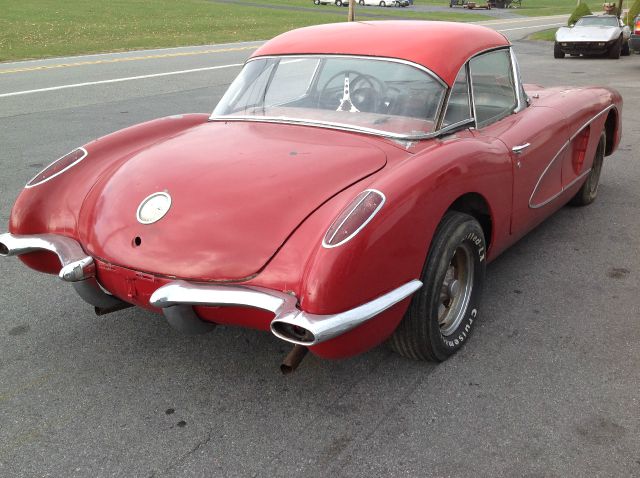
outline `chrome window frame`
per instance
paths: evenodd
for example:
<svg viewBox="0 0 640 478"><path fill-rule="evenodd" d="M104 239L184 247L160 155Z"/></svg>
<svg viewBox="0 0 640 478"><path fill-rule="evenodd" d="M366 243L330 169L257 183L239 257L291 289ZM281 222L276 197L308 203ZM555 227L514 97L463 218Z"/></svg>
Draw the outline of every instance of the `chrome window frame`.
<svg viewBox="0 0 640 478"><path fill-rule="evenodd" d="M475 126L475 111L472 97L471 78L468 64L469 60L466 61L458 71L456 75L453 83L447 92L446 99L446 104L443 108L441 117L439 120L437 129L441 134L445 134L449 130L454 129L461 124L470 122L468 120L473 120ZM467 80L467 92L469 100L469 118L460 121L443 127L443 125L449 105L449 100L459 74L464 68Z"/></svg>
<svg viewBox="0 0 640 478"><path fill-rule="evenodd" d="M326 121L318 121L304 120L287 117L280 117L231 116L217 116L212 113L208 121L239 122L255 122L289 124L309 126L365 133L400 140L418 140L434 138L441 134L438 128L443 109L450 90L449 85L436 74L422 65L406 60L396 58L359 55L323 54L287 54L285 55L267 55L250 58L243 67L253 61L261 59L280 59L288 57L340 58L373 60L403 64L417 69L425 73L435 80L445 89L437 108L434 121L434 131L428 133L412 134L406 134L392 133L387 131Z"/></svg>
<svg viewBox="0 0 640 478"><path fill-rule="evenodd" d="M487 49L477 53L468 59L464 66L468 68L467 73L470 79L469 83L471 91L471 95L473 106L473 114L475 122L475 128L478 129L486 127L511 115L519 112L525 109L528 105L528 98L524 99L522 94L525 90L523 89L519 70L512 45ZM510 70L514 80L514 84L516 104L509 114L503 116L495 117L497 118L479 126L477 119L477 114L476 109L475 98L473 94L473 76L470 70L470 61L478 57L490 53L503 50L508 50L510 65Z"/></svg>
<svg viewBox="0 0 640 478"><path fill-rule="evenodd" d="M468 59L461 67L456 74L456 78L464 68L467 73L469 94L471 109L470 113L472 117L454 124L443 127L442 125L453 85L448 90L446 100L446 104L442 111L442 116L439 121L437 129L440 135L445 134L450 130L454 130L458 127L473 120L473 128L478 129L475 97L473 91L473 76L470 71L470 61L475 58L491 52L509 49L509 54L512 74L514 79L514 83L516 100L516 105L510 114L518 113L528 107L530 100L526 95L524 89L516 56L512 46L510 45L486 49L477 53ZM482 125L483 128L505 117L499 119L486 124Z"/></svg>
<svg viewBox="0 0 640 478"><path fill-rule="evenodd" d="M521 79L521 75L518 62L514 52L513 47L509 47L510 53L510 57L512 66L512 70L514 78L514 82L516 87L516 91L517 105L514 114L523 110L528 106L530 101L525 92Z"/></svg>

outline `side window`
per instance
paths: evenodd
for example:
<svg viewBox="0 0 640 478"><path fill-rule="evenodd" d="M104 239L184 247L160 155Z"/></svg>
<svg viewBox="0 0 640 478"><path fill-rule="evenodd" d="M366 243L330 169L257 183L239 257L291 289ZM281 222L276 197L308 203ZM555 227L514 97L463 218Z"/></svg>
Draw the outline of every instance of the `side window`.
<svg viewBox="0 0 640 478"><path fill-rule="evenodd" d="M475 110L478 127L484 126L507 116L513 112L517 105L514 80L509 51L505 49L484 54L469 61Z"/></svg>
<svg viewBox="0 0 640 478"><path fill-rule="evenodd" d="M456 78L450 94L443 123L443 127L445 127L462 121L472 117L468 85L468 80L466 66L461 69Z"/></svg>

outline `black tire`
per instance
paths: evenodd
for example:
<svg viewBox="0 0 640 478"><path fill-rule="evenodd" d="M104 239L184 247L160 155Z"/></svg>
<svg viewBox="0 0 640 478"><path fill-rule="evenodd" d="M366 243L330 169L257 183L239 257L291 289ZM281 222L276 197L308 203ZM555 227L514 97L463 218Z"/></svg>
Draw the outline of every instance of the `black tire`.
<svg viewBox="0 0 640 478"><path fill-rule="evenodd" d="M596 199L603 162L606 145L606 135L604 131L602 131L593 161L592 168L585 181L574 197L569 202L570 205L579 207L589 205Z"/></svg>
<svg viewBox="0 0 640 478"><path fill-rule="evenodd" d="M565 57L565 54L558 43L559 42L554 42L554 58L557 59L561 59Z"/></svg>
<svg viewBox="0 0 640 478"><path fill-rule="evenodd" d="M619 59L621 54L622 46L622 37L619 38L619 39L614 42L610 49L608 53L608 57L611 59Z"/></svg>
<svg viewBox="0 0 640 478"><path fill-rule="evenodd" d="M314 2L312 2L316 5L319 5L320 4L320 0L314 0Z"/></svg>
<svg viewBox="0 0 640 478"><path fill-rule="evenodd" d="M342 6L343 3L342 0L336 0L335 3L335 5L339 7Z"/></svg>
<svg viewBox="0 0 640 478"><path fill-rule="evenodd" d="M360 6L364 6L365 5L364 0L359 0L359 4Z"/></svg>
<svg viewBox="0 0 640 478"><path fill-rule="evenodd" d="M477 220L471 216L463 213L452 211L446 214L436 229L422 274L423 287L414 294L410 307L389 341L391 348L399 354L409 358L441 362L458 351L466 342L477 319L486 267L486 246L483 231Z"/></svg>
<svg viewBox="0 0 640 478"><path fill-rule="evenodd" d="M385 1L381 1L379 4L380 7L386 7L386 3Z"/></svg>
<svg viewBox="0 0 640 478"><path fill-rule="evenodd" d="M626 42L624 42L621 49L621 55L624 56L629 56L630 54L630 49L628 41Z"/></svg>

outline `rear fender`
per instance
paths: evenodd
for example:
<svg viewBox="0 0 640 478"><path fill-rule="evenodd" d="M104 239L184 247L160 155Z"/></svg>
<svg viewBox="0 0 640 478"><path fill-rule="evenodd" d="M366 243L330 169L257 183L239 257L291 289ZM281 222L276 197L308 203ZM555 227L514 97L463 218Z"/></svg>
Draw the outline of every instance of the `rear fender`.
<svg viewBox="0 0 640 478"><path fill-rule="evenodd" d="M51 180L21 191L12 209L9 224L9 231L14 234L55 233L78 239L78 216L85 197L102 174L110 168L126 160L130 154L165 137L174 135L193 126L207 121L207 114L190 114L162 118L130 127L97 139L85 145L88 155L75 166ZM42 272L57 273L57 259L53 261L48 253L37 252L20 256L25 264Z"/></svg>
<svg viewBox="0 0 640 478"><path fill-rule="evenodd" d="M441 219L457 198L471 192L482 196L491 209L494 239L491 243L499 245L508 234L511 200L512 169L510 159L503 149L497 150L495 144L478 141L465 134L435 141L435 147L426 152L404 160L383 175L377 173L368 184L361 184L331 201L322 209L333 212L325 216L334 218L345 205L362 190L372 188L385 193L386 201L382 209L360 233L342 246L328 249L316 242L315 252L308 259L301 285L300 303L303 310L316 314L331 314L352 308L367 302L413 279L420 279L433 234ZM411 300L407 299L352 331L311 348L312 352L326 358L339 358L363 352L385 340L399 323ZM331 221L315 239L320 241Z"/></svg>

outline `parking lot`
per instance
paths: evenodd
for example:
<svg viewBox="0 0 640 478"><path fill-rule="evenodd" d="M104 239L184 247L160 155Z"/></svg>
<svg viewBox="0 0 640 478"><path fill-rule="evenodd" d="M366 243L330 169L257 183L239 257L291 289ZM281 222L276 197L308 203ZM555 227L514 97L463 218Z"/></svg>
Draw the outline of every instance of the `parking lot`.
<svg viewBox="0 0 640 478"><path fill-rule="evenodd" d="M243 476L416 476L493 477L640 476L640 221L640 134L635 113L640 110L640 55L615 60L575 58L554 61L552 44L521 39L530 31L563 22L554 17L534 23L491 23L513 39L525 82L548 86L601 84L619 89L624 99L622 142L618 151L605 160L598 200L590 207L562 209L488 266L482 318L471 340L460 353L441 365L406 360L383 346L356 358L334 362L308 356L294 375L281 376L278 366L290 347L269 334L244 329L219 327L211 334L193 337L177 334L159 316L133 308L99 318L63 281L28 270L16 259L0 260L0 476L104 477ZM50 161L98 136L145 120L178 113L210 111L258 42L70 58L0 65L0 223L6 225L13 202L25 182Z"/></svg>

